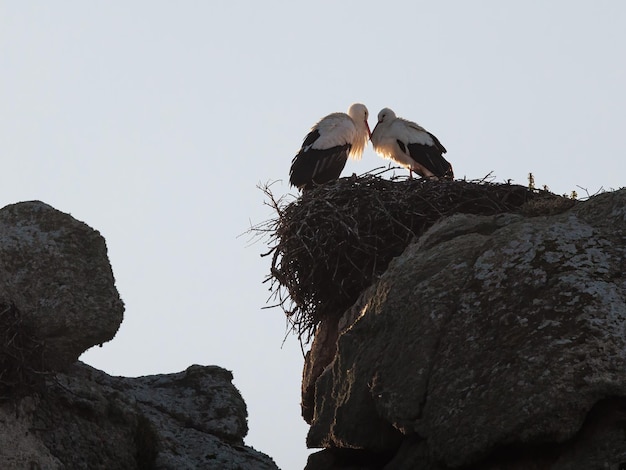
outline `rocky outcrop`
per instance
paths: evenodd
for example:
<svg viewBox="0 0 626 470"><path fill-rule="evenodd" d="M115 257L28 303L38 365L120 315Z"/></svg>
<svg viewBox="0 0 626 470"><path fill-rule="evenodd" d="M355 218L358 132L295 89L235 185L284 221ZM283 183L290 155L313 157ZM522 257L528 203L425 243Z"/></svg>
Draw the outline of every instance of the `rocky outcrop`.
<svg viewBox="0 0 626 470"><path fill-rule="evenodd" d="M123 319L123 304L116 289L103 238L97 231L41 202L33 201L8 206L0 210L0 422L0 468L9 469L277 469L271 458L244 445L243 439L248 432L246 404L232 382L232 373L219 367L195 365L180 373L133 378L111 377L76 360L89 347L112 339Z"/></svg>
<svg viewBox="0 0 626 470"><path fill-rule="evenodd" d="M0 408L4 424L0 431L0 468L91 469L95 468L112 469L277 469L270 458L242 444L247 431L247 415L245 403L232 383L232 373L219 367L195 365L180 373L133 378L113 377L79 362L66 372L49 375L44 394L29 396Z"/></svg>
<svg viewBox="0 0 626 470"><path fill-rule="evenodd" d="M339 320L321 323L306 363L303 390L314 388L314 398L304 394L303 410L311 410L308 447L327 449L311 456L307 469L361 468L366 469L548 469L626 468L626 442L624 438L626 402L626 190L598 195L558 215L529 217L507 214L488 216L458 214L441 220L409 247Z"/></svg>
<svg viewBox="0 0 626 470"><path fill-rule="evenodd" d="M59 370L73 364L86 349L110 340L114 337L123 319L124 306L115 287L104 238L97 232L85 224L39 201L31 201L6 206L0 210L0 302L14 305L21 314L21 322L46 345L42 355L48 369Z"/></svg>

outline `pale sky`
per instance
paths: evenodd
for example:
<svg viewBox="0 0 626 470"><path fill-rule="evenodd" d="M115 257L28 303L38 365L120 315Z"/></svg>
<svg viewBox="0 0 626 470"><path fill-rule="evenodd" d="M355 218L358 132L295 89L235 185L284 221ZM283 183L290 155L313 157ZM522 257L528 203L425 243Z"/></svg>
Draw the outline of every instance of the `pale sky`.
<svg viewBox="0 0 626 470"><path fill-rule="evenodd" d="M492 171L496 181L526 184L528 172L556 193L589 193L626 186L623 144L626 121L626 1L596 1L344 1L56 1L0 0L0 152L4 166L1 206L27 200L41 200L95 228L105 237L117 287L126 305L125 319L113 341L84 353L81 360L112 375L136 376L180 371L192 364L218 365L230 370L248 406L250 431L245 443L273 457L282 470L302 469L310 452L304 445L308 427L300 417L300 385L303 360L296 337L285 337L285 318L279 309L261 310L270 294L263 283L271 260L259 257L267 247L239 234L273 216L256 184L279 180L272 188L277 195L291 192L287 182L290 163L308 130L318 119L358 101L368 105L372 129L379 109L390 106L398 115L417 122L440 138L458 178L480 179ZM361 161L348 163L343 176L362 173L389 163L377 157L369 146Z"/></svg>

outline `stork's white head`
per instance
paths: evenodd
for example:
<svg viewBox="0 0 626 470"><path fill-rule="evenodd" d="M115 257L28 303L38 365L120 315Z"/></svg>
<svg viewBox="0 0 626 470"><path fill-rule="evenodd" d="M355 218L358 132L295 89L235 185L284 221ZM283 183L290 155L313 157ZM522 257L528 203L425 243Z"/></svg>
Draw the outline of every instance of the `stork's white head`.
<svg viewBox="0 0 626 470"><path fill-rule="evenodd" d="M348 109L348 116L349 116L356 121L357 119L361 121L369 116L369 111L368 113L367 108L364 104L358 103L352 103Z"/></svg>
<svg viewBox="0 0 626 470"><path fill-rule="evenodd" d="M394 111L389 108L383 108L378 114L378 123L381 123L386 121L390 121L396 118L396 115Z"/></svg>
<svg viewBox="0 0 626 470"><path fill-rule="evenodd" d="M348 115L356 122L360 123L364 121L367 122L369 114L367 107L363 104L359 103L354 103L349 107L348 111Z"/></svg>

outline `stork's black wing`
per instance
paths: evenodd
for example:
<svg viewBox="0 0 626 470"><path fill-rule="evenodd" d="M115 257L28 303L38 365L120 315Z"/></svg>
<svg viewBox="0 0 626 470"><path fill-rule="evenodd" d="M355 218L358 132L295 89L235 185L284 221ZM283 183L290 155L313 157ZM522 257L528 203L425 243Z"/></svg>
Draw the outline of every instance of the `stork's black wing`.
<svg viewBox="0 0 626 470"><path fill-rule="evenodd" d="M430 134L436 145L430 145L418 143L408 144L408 152L412 159L422 166L428 169L434 175L439 178L450 179L454 179L454 175L452 165L441 155L447 151L436 137ZM401 148L405 145L398 141Z"/></svg>
<svg viewBox="0 0 626 470"><path fill-rule="evenodd" d="M346 163L351 145L347 144L326 149L314 149L312 146L319 136L319 132L316 129L308 134L299 153L293 158L290 173L290 184L304 190L313 188L314 186L326 183L338 179Z"/></svg>

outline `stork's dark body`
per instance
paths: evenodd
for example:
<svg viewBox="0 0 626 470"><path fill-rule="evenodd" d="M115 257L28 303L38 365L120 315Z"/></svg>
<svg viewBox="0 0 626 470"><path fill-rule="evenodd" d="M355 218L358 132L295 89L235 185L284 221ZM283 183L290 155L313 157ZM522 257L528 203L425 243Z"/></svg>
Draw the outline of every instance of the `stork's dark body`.
<svg viewBox="0 0 626 470"><path fill-rule="evenodd" d="M378 122L371 136L371 140L375 150L381 157L392 160L408 169L410 178L414 172L425 178L446 179L454 179L453 167L443 156L447 151L437 137L416 123L402 118L398 118L390 108L383 108L378 115Z"/></svg>
<svg viewBox="0 0 626 470"><path fill-rule="evenodd" d="M368 112L366 106L360 103L353 103L349 108L347 113L338 112L329 114L316 123L307 134L297 155L293 158L289 174L290 184L303 191L338 179L346 164L348 158L359 159L369 139L370 133L369 126L367 122Z"/></svg>
<svg viewBox="0 0 626 470"><path fill-rule="evenodd" d="M408 153L415 162L429 170L435 177L446 179L454 179L454 175L452 165L442 155L447 152L445 148L434 135L429 133L436 145L430 145L418 143L412 143L408 144L408 149L399 139L397 142L402 151Z"/></svg>
<svg viewBox="0 0 626 470"><path fill-rule="evenodd" d="M303 190L308 190L325 183L338 179L346 164L348 158L348 154L351 148L351 144L346 144L325 149L316 149L312 146L320 136L319 130L313 130L307 135L299 152L293 159L290 171L290 184Z"/></svg>

